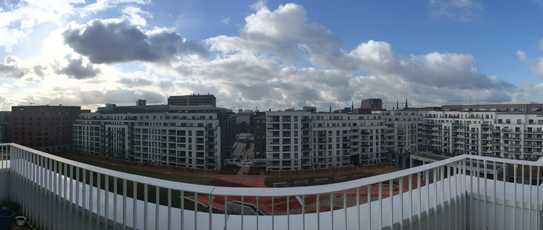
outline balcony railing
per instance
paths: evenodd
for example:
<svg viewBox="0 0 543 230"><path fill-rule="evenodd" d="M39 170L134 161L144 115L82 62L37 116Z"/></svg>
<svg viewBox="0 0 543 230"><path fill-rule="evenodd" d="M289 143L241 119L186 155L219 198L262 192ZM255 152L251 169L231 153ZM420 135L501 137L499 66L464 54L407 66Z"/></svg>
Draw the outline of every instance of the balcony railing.
<svg viewBox="0 0 543 230"><path fill-rule="evenodd" d="M98 167L70 160L14 144L0 144L0 198L10 200L21 204L23 212L42 229L236 229L324 229L542 229L542 163L467 155L458 156L441 161L391 173L345 182L315 186L276 188L240 188L198 185L169 181L126 173Z"/></svg>

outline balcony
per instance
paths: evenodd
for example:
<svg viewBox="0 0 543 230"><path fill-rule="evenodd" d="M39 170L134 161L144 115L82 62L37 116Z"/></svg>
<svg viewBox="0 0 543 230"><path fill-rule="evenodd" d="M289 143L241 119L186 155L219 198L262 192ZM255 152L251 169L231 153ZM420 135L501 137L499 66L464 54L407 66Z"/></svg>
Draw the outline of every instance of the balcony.
<svg viewBox="0 0 543 230"><path fill-rule="evenodd" d="M163 180L115 171L73 161L15 144L0 144L0 198L21 204L24 214L42 229L235 229L371 229L542 229L542 162L521 161L468 155L463 155L408 169L372 177L338 183L315 186L275 188L239 188L197 185Z"/></svg>

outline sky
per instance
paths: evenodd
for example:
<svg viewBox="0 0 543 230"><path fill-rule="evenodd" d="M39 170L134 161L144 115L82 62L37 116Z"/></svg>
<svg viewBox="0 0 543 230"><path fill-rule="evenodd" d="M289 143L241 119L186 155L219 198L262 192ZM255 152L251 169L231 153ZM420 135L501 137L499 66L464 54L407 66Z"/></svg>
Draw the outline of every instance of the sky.
<svg viewBox="0 0 543 230"><path fill-rule="evenodd" d="M15 105L47 104L80 105L91 110L108 103L131 106L138 99L146 99L149 104L165 103L167 96L196 93L216 95L218 105L235 109L282 109L309 106L343 108L369 97L381 97L388 106L408 99L411 106L426 106L465 103L543 102L543 32L540 25L543 21L543 0L495 1L471 0L421 0L405 1L385 0L291 1L125 0L0 0L0 110L8 110Z"/></svg>

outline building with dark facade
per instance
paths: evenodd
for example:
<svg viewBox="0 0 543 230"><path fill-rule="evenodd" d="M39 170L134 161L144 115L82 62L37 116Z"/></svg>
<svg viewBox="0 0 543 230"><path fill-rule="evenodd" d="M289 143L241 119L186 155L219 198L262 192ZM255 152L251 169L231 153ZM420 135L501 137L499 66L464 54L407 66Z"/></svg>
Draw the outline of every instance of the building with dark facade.
<svg viewBox="0 0 543 230"><path fill-rule="evenodd" d="M363 99L361 102L360 112L363 113L371 113L371 111L378 111L383 110L383 104L382 99L378 98L369 98L367 99Z"/></svg>
<svg viewBox="0 0 543 230"><path fill-rule="evenodd" d="M206 95L193 94L193 95L172 96L168 97L168 105L179 106L211 106L216 107L216 98L215 96L210 94Z"/></svg>
<svg viewBox="0 0 543 230"><path fill-rule="evenodd" d="M261 157L265 158L266 146L266 113L264 112L256 112L252 120L253 124L252 125L252 132L254 136L255 142L255 150L256 156L257 158Z"/></svg>
<svg viewBox="0 0 543 230"><path fill-rule="evenodd" d="M0 143L5 143L9 142L8 134L7 129L9 116L10 112L6 111L2 111L4 112L0 112Z"/></svg>
<svg viewBox="0 0 543 230"><path fill-rule="evenodd" d="M10 142L19 144L45 151L54 153L58 153L70 151L72 142L72 127L75 121L82 112L81 107L77 106L53 106L45 105L43 106L13 106L8 120L7 131Z"/></svg>

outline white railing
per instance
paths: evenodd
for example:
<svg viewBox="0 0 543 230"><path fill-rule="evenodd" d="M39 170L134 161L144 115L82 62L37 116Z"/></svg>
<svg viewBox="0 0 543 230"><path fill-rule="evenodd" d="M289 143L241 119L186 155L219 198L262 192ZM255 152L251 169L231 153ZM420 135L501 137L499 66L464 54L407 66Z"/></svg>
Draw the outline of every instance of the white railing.
<svg viewBox="0 0 543 230"><path fill-rule="evenodd" d="M169 181L110 170L70 160L15 144L0 144L0 197L20 203L24 213L42 229L207 229L251 229L371 229L541 229L542 163L464 155L396 172L346 182L315 186L280 188L237 188L199 185Z"/></svg>

